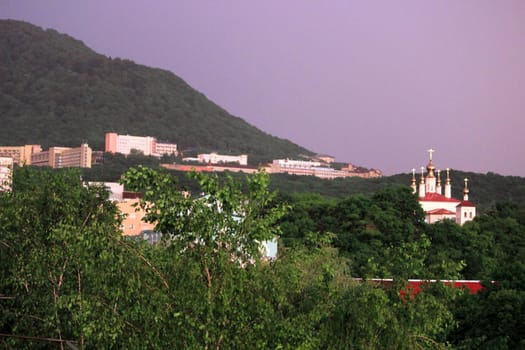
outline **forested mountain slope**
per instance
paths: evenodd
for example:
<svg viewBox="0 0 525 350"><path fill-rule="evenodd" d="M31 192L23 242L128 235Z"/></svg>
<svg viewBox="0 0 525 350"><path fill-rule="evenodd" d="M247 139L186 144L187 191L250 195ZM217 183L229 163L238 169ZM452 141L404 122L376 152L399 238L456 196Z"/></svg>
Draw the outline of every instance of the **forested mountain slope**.
<svg viewBox="0 0 525 350"><path fill-rule="evenodd" d="M253 163L280 157L292 157L311 152L289 141L269 135L249 124L242 119L231 115L171 72L139 65L129 60L117 58L109 58L93 51L80 41L51 29L46 30L28 23L11 20L1 20L0 28L0 143L6 145L36 143L47 147L52 145L75 146L86 140L94 149L103 149L105 132L112 131L122 134L153 136L161 140L177 143L182 150L188 149L249 154Z"/></svg>

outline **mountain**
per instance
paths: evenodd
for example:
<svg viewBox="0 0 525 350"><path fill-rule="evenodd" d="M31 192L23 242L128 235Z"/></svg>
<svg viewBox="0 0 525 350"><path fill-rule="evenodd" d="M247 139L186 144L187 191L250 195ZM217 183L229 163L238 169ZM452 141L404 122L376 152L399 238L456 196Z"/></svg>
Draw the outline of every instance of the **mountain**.
<svg viewBox="0 0 525 350"><path fill-rule="evenodd" d="M112 131L122 134L153 136L162 141L176 142L181 150L206 151L216 151L224 153L247 153L252 163L278 158L314 154L308 150L287 140L271 136L238 117L233 116L169 71L143 66L126 59L110 58L93 51L80 41L51 29L46 30L25 22L10 20L0 20L0 115L0 145L40 144L45 148L52 145L77 146L83 141L87 141L94 149L104 150L104 132Z"/></svg>

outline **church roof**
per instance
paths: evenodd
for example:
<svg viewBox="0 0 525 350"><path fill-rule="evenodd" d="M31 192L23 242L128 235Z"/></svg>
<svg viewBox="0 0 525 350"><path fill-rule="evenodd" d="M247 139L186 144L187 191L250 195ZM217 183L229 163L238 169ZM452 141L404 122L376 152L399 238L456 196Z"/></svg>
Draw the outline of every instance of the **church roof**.
<svg viewBox="0 0 525 350"><path fill-rule="evenodd" d="M452 202L459 203L462 201L452 198L448 198L443 195L436 193L430 193L426 192L424 197L419 197L419 201L438 202Z"/></svg>
<svg viewBox="0 0 525 350"><path fill-rule="evenodd" d="M455 215L456 213L443 208L440 208L432 210L426 212L426 214L433 215Z"/></svg>
<svg viewBox="0 0 525 350"><path fill-rule="evenodd" d="M463 207L475 207L475 205L471 202L467 200L464 200L459 203L461 204L458 204L458 206Z"/></svg>

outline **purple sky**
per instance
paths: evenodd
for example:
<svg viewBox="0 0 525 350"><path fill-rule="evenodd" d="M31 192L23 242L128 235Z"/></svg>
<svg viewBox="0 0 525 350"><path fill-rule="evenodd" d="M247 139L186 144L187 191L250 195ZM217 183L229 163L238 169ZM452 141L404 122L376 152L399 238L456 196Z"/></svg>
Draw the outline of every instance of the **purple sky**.
<svg viewBox="0 0 525 350"><path fill-rule="evenodd" d="M138 63L170 70L233 114L271 134L291 140L314 151L335 156L337 160L380 169L387 174L406 172L427 164L427 148L435 147L434 162L438 168L452 168L485 173L491 171L504 175L525 175L525 71L525 0L368 1L334 0L330 1L280 0L249 1L243 0L155 0L96 0L82 1L60 0L0 0L0 18L18 19L71 35L98 52L113 57L128 58Z"/></svg>

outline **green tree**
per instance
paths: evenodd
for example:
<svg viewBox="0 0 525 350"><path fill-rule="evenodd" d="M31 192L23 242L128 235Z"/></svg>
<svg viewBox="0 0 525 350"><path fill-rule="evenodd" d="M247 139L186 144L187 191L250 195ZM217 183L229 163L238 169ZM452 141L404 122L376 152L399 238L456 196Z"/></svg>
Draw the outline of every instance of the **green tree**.
<svg viewBox="0 0 525 350"><path fill-rule="evenodd" d="M173 178L169 174L138 166L127 170L122 181L128 189L140 191L144 194L140 205L147 211L146 220L156 224L156 230L160 231L174 259L178 256L188 269L182 271L185 280L190 283L174 288L188 288L182 295L188 295L193 300L186 300L189 304L177 304L181 308L180 315L183 329L198 329L191 335L191 339L182 340L185 346L199 344L204 348L232 347L232 341L240 336L232 337L231 331L237 327L246 328L241 322L250 317L235 305L242 305L242 301L238 300L242 293L246 275L254 271L253 265L261 264L261 243L266 240L274 239L279 233L277 222L284 212L284 206L271 206L274 195L268 192L269 177L262 172L247 178L247 192L242 192L238 183L227 177L222 183L217 176L195 173L190 175L199 182L202 192L198 197L193 197L175 187Z"/></svg>
<svg viewBox="0 0 525 350"><path fill-rule="evenodd" d="M104 187L86 186L80 181L80 174L77 169L59 170L24 167L17 170L14 177L14 192L0 194L0 294L9 298L0 300L0 330L10 335L51 338L61 341L60 348L65 348L64 340L75 341L78 348L161 348L167 346L165 332L161 325L171 319L172 313L166 279L155 266L162 259L152 252L154 248L123 238L119 229L120 216L115 205L107 200L108 194ZM50 348L50 343L8 337L1 339L1 345L7 348Z"/></svg>

